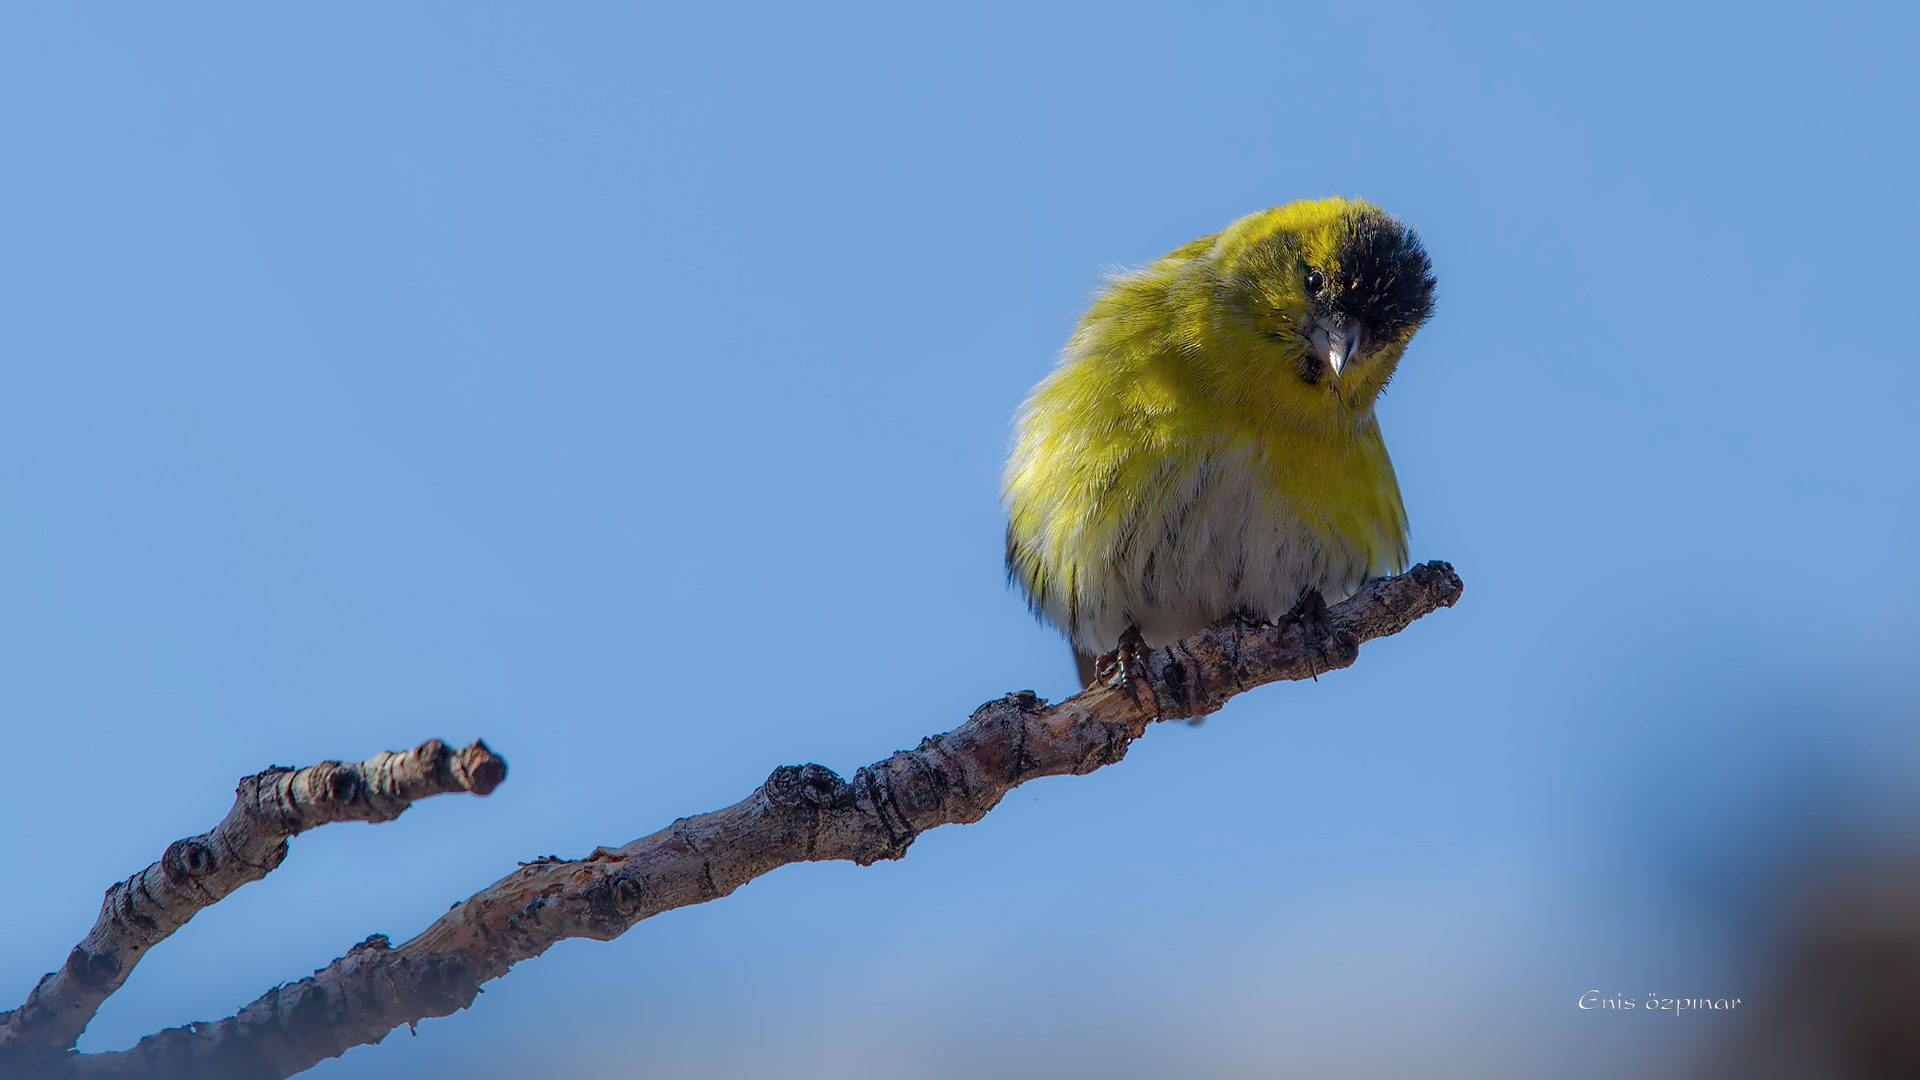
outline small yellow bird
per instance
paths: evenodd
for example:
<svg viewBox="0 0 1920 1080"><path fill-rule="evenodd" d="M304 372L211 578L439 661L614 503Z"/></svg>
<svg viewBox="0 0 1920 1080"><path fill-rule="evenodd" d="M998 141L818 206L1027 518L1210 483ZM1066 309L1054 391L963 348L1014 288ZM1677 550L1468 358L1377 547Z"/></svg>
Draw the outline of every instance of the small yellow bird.
<svg viewBox="0 0 1920 1080"><path fill-rule="evenodd" d="M1138 270L1112 277L1069 339L1058 368L1034 390L1019 412L1015 444L1006 469L1007 568L1036 613L1070 638L1084 686L1092 681L1093 658L1114 648L1131 627L1151 646L1166 646L1231 613L1276 620L1314 589L1330 603L1350 595L1368 578L1400 571L1407 564L1406 516L1373 408L1414 334L1432 313L1435 283L1429 258L1415 232L1370 203L1336 198L1290 204L1249 215Z"/></svg>

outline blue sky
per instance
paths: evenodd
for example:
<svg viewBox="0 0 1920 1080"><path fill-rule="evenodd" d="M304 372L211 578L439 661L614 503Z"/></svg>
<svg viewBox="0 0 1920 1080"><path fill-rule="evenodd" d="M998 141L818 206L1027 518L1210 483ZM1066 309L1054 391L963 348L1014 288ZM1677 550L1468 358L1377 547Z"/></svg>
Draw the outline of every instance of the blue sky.
<svg viewBox="0 0 1920 1080"><path fill-rule="evenodd" d="M1379 408L1422 558L1453 560L1466 598L1321 682L1258 690L1200 727L1156 730L1116 769L1023 787L982 824L926 835L898 865L794 867L603 944L571 942L492 985L475 1009L315 1069L315 1077L466 1075L826 1076L877 1059L896 1076L1573 1076L1683 1069L1732 1029L1711 1015L1660 1025L1576 1012L1580 991L1764 993L1767 937L1817 852L1895 852L1920 837L1912 686L1918 372L1908 318L1916 284L1915 15L1898 5L1767 6L985 5L957 7L396 5L11 8L0 23L0 765L0 998L11 1005L85 933L104 888L224 813L235 778L261 768L484 735L514 770L491 799L436 799L389 826L336 826L299 838L285 867L201 916L147 959L81 1044L108 1050L162 1026L222 1016L378 931L403 939L522 859L619 843L743 796L777 764L814 760L845 771L959 722L979 702L1017 688L1069 692L1067 651L1003 583L998 478L1013 415L1108 268L1138 264L1261 206L1334 192L1373 199L1420 229L1440 276L1439 307Z"/></svg>

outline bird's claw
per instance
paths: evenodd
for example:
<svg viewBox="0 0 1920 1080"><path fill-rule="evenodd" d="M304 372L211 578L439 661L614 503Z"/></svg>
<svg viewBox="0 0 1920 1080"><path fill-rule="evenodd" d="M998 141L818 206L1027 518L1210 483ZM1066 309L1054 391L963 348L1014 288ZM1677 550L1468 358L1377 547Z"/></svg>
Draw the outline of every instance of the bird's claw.
<svg viewBox="0 0 1920 1080"><path fill-rule="evenodd" d="M1325 598L1318 589L1309 589L1302 594L1294 606L1276 622L1279 627L1297 626L1300 630L1302 646L1307 657L1312 678L1317 682L1317 658L1325 659L1332 636L1332 624Z"/></svg>
<svg viewBox="0 0 1920 1080"><path fill-rule="evenodd" d="M1140 657L1149 649L1137 627L1130 627L1122 633L1116 648L1099 656L1095 662L1095 682L1115 688L1131 687L1136 677L1145 675Z"/></svg>

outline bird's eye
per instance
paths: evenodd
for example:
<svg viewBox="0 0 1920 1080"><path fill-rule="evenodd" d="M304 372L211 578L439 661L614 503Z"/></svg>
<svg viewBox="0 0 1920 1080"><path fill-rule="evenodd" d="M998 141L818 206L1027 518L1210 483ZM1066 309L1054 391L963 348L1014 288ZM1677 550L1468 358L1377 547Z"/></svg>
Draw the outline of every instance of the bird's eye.
<svg viewBox="0 0 1920 1080"><path fill-rule="evenodd" d="M1317 295L1324 289L1325 280L1321 271L1315 269L1309 271L1305 279L1305 286L1309 293Z"/></svg>

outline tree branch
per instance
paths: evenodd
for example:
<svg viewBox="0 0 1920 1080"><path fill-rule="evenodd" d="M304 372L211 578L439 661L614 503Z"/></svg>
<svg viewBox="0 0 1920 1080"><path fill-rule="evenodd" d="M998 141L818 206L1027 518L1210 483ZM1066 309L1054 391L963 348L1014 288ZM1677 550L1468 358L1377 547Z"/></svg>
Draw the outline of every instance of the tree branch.
<svg viewBox="0 0 1920 1080"><path fill-rule="evenodd" d="M1025 691L982 705L964 725L856 772L850 781L819 765L783 766L749 797L731 807L678 822L618 849L599 849L585 859L534 861L456 906L418 936L395 949L383 935L371 937L313 976L275 988L227 1020L160 1031L127 1051L63 1057L49 1074L72 1078L218 1078L281 1080L358 1045L377 1043L396 1027L466 1008L488 981L567 938L613 939L651 915L721 897L763 873L799 861L849 860L861 865L902 857L917 835L938 825L977 822L1017 785L1042 776L1083 774L1119 760L1152 721L1204 717L1244 690L1273 681L1304 679L1353 664L1363 641L1400 632L1413 621L1460 598L1462 584L1450 565L1432 561L1397 577L1375 580L1335 607L1305 605L1276 625L1229 618L1168 649L1150 650L1136 640L1105 659L1096 685L1054 706Z"/></svg>
<svg viewBox="0 0 1920 1080"><path fill-rule="evenodd" d="M277 765L240 781L232 808L214 830L170 844L158 862L107 890L97 922L58 970L43 977L22 1006L0 1016L0 1060L71 1049L102 1003L121 986L145 952L243 884L259 880L286 859L289 837L324 824L345 821L385 822L399 816L416 799L449 792L490 793L505 777L507 764L480 741L455 752L436 739L405 753L384 752L361 763L325 762L297 770Z"/></svg>

